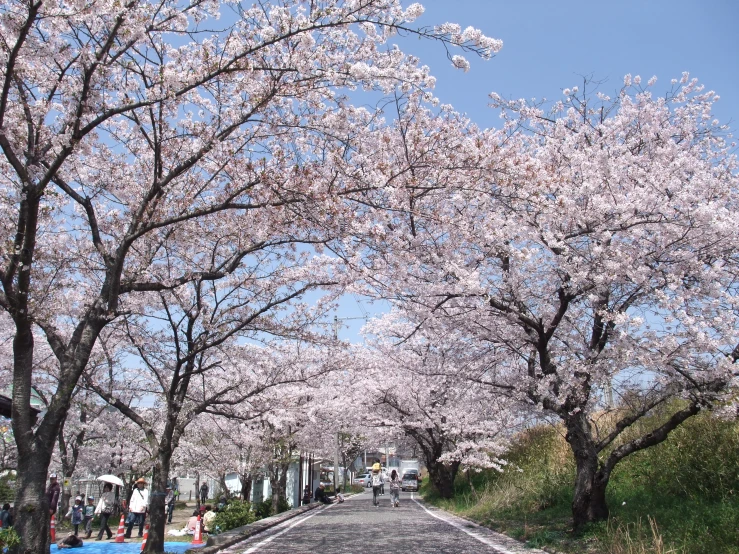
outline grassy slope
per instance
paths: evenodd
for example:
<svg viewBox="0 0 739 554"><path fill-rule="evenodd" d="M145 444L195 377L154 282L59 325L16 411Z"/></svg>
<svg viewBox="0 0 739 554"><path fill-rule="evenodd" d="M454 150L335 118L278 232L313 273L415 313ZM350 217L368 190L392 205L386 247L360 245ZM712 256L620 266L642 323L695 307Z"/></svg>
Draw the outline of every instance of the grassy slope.
<svg viewBox="0 0 739 554"><path fill-rule="evenodd" d="M716 420L705 413L694 418L672 434L665 443L631 456L618 465L609 485L608 498L612 519L593 526L580 537L572 537L570 510L574 464L561 430L554 427L537 427L520 436L511 451L505 473L483 472L459 476L454 499L446 501L435 496L426 483L425 495L431 502L539 547L549 546L568 553L635 554L647 553L714 554L739 554L739 423Z"/></svg>

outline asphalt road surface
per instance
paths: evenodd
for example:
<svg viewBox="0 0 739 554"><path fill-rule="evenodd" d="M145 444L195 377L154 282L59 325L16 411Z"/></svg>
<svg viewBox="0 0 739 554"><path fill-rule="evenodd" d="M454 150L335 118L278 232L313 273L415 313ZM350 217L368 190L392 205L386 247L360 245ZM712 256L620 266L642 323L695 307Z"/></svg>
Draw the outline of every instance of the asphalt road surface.
<svg viewBox="0 0 739 554"><path fill-rule="evenodd" d="M221 551L225 554L275 554L294 553L317 554L354 554L363 552L425 554L476 554L480 553L515 554L546 554L541 550L525 548L514 540L416 501L411 493L401 493L400 508L391 507L389 494L380 497L380 507L373 507L371 494L363 493L349 498L342 504L334 504L307 512L250 539Z"/></svg>

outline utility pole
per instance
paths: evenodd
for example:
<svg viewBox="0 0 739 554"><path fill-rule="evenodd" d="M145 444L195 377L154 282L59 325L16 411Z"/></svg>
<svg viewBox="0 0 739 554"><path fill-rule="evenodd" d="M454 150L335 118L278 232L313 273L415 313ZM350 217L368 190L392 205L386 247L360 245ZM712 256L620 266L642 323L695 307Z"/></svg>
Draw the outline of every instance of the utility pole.
<svg viewBox="0 0 739 554"><path fill-rule="evenodd" d="M336 437L334 459L334 469L333 476L334 494L336 494L337 490L338 477L339 467L339 433L337 430Z"/></svg>

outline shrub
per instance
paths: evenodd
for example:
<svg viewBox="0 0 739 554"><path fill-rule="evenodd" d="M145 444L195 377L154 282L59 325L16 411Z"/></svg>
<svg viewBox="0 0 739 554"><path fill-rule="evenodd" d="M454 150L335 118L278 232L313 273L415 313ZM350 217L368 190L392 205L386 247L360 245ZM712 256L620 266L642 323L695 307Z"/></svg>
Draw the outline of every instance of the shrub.
<svg viewBox="0 0 739 554"><path fill-rule="evenodd" d="M16 546L20 543L20 538L16 531L12 528L8 528L0 529L0 550Z"/></svg>
<svg viewBox="0 0 739 554"><path fill-rule="evenodd" d="M249 524L261 518L252 510L249 502L238 500L232 500L220 511L216 513L215 524L217 532L222 532L226 531Z"/></svg>
<svg viewBox="0 0 739 554"><path fill-rule="evenodd" d="M271 497L268 499L254 504L254 512L257 519L263 519L269 517L271 514L272 508L271 501Z"/></svg>
<svg viewBox="0 0 739 554"><path fill-rule="evenodd" d="M596 552L607 554L739 554L739 439L739 422L719 419L708 411L691 418L671 433L666 441L628 457L614 469L607 492L607 498L611 513L609 521L590 525L580 537L571 533L571 506L574 477L574 462L561 427L543 425L524 431L515 438L506 457L508 462L503 472L485 471L459 475L455 484L455 497L448 501L438 498L423 485L422 491L429 500L440 506L460 513L481 523L525 540L531 546L553 545L558 551L571 553ZM622 441L649 431L664 420L664 414L656 411L625 433ZM605 432L611 423L606 415L599 418L598 424Z"/></svg>
<svg viewBox="0 0 739 554"><path fill-rule="evenodd" d="M291 507L287 500L283 497L278 498L277 514L282 513L291 509ZM272 500L271 496L268 500L271 504ZM274 513L270 515L276 515Z"/></svg>
<svg viewBox="0 0 739 554"><path fill-rule="evenodd" d="M291 508L291 507L287 500L283 498L279 498L276 514L272 509L272 496L263 501L255 504L254 509L257 519L261 519L287 511Z"/></svg>

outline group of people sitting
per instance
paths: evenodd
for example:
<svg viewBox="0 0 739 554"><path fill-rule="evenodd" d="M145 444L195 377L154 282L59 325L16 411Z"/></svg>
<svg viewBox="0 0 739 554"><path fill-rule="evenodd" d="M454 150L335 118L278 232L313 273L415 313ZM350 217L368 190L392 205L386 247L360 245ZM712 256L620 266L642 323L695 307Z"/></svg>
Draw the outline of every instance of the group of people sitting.
<svg viewBox="0 0 739 554"><path fill-rule="evenodd" d="M221 497L218 504L214 507L210 504L201 505L199 508L194 510L191 517L188 520L184 528L180 530L170 530L168 534L174 536L192 535L195 534L198 518L200 518L201 526L201 531L205 533L212 533L215 529L215 521L217 512L224 509L227 502L225 497Z"/></svg>

